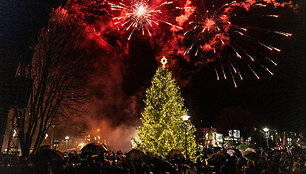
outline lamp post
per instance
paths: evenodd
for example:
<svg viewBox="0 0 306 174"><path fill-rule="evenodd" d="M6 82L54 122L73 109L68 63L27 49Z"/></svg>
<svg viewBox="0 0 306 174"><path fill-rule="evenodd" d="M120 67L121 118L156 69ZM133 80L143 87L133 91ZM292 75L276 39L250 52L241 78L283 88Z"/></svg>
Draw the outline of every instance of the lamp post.
<svg viewBox="0 0 306 174"><path fill-rule="evenodd" d="M69 136L67 136L65 137L66 145L66 152L68 148Z"/></svg>
<svg viewBox="0 0 306 174"><path fill-rule="evenodd" d="M266 126L263 130L265 133L266 138L267 148L269 148L268 137L269 139L269 130Z"/></svg>
<svg viewBox="0 0 306 174"><path fill-rule="evenodd" d="M187 121L189 120L190 116L186 115L185 115L181 117L184 121L185 123L185 146L186 158L187 160Z"/></svg>
<svg viewBox="0 0 306 174"><path fill-rule="evenodd" d="M55 124L54 124L50 127L52 127L52 132L51 141L50 146L51 144L51 149L55 148L54 147L54 132Z"/></svg>

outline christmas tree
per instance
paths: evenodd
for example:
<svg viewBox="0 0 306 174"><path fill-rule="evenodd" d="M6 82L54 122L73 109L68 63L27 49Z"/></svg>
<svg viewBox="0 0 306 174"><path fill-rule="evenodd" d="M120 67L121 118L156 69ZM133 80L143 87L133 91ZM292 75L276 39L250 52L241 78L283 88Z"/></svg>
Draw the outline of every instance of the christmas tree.
<svg viewBox="0 0 306 174"><path fill-rule="evenodd" d="M162 60L163 66L157 70L153 78L151 87L146 90L145 108L144 109L141 120L143 125L138 128L139 141L136 141L136 144L139 148L157 155L167 155L172 150L180 150L186 156L186 149L189 156L194 156L197 149L196 143L194 139L195 128L189 120L185 122L181 117L187 114L187 110L184 106L184 99L181 97L180 90L170 71L164 66L167 62L165 56Z"/></svg>

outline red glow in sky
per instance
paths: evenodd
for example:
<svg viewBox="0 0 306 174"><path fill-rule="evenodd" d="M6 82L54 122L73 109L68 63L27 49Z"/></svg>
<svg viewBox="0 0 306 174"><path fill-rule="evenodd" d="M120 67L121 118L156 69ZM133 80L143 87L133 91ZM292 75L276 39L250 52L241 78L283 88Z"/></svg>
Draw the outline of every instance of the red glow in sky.
<svg viewBox="0 0 306 174"><path fill-rule="evenodd" d="M208 28L211 28L215 25L215 21L212 19L207 19L206 24L205 22L205 26Z"/></svg>
<svg viewBox="0 0 306 174"><path fill-rule="evenodd" d="M120 29L127 31L129 31L128 40L130 40L134 32L140 31L144 35L149 34L147 35L152 36L152 30L156 30L161 22L177 29L182 29L182 28L173 24L167 20L166 14L164 8L169 5L173 4L173 1L168 2L164 2L160 4L155 1L143 0L141 1L122 2L116 3L110 2L112 12L115 17L113 17L114 23Z"/></svg>

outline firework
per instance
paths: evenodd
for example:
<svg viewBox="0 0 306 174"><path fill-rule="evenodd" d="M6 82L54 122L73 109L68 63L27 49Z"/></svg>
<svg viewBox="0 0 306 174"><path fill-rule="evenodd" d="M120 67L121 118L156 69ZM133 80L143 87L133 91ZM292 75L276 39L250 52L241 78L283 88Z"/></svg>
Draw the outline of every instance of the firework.
<svg viewBox="0 0 306 174"><path fill-rule="evenodd" d="M216 64L215 72L217 77L217 80L231 78L235 87L237 87L236 79L244 80L243 79L240 68L242 65L258 79L260 79L259 74L254 70L263 69L271 75L274 75L272 71L263 64L267 64L277 66L276 62L265 55L271 55L271 52L281 52L281 49L274 46L265 39L256 37L256 34L250 34L253 33L258 33L272 35L280 35L286 37L292 36L292 34L286 32L273 30L259 25L259 22L253 24L251 20L253 19L260 20L271 20L272 22L278 19L279 15L271 12L271 9L274 9L279 6L283 7L287 6L293 8L292 3L278 3L273 0L262 0L264 1L247 0L242 2L234 1L215 0L211 1L200 1L194 5L196 5L196 9L187 22L188 30L183 34L188 45L184 53L184 55L188 54L194 57L204 57L208 59L213 60Z"/></svg>
<svg viewBox="0 0 306 174"><path fill-rule="evenodd" d="M161 20L165 18L163 17L162 17L164 13L162 9L162 7L166 6L167 5L173 4L173 1L168 2L164 2L158 5L153 5L149 1L145 0L140 0L142 1L134 1L126 3L122 2L118 4L117 4L110 2L112 12L113 11L119 11L120 15L113 18L118 29L122 29L128 31L129 31L128 41L131 37L135 31L141 31L142 35L149 34L147 35L152 36L152 34L151 30L159 26L160 23L163 23L169 25L178 29L182 29L182 28L164 20Z"/></svg>

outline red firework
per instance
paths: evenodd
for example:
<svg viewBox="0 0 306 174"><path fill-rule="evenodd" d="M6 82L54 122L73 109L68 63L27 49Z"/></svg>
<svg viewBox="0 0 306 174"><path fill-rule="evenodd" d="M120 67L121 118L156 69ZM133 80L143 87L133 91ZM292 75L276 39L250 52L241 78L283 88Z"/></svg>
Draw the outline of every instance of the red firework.
<svg viewBox="0 0 306 174"><path fill-rule="evenodd" d="M143 0L139 1L133 1L125 3L123 1L117 4L112 2L108 3L111 5L111 10L114 11L118 11L121 13L117 16L113 18L118 29L122 29L130 32L128 38L129 41L132 35L133 35L134 31L141 31L142 35L145 35L146 33L150 36L152 36L151 31L153 28L158 27L160 23L164 23L171 26L171 27L175 27L178 29L182 29L181 27L174 25L169 22L162 20L165 17L162 17L163 13L162 7L166 6L167 5L173 4L173 1L165 2L162 3L158 5L152 5L149 0Z"/></svg>
<svg viewBox="0 0 306 174"><path fill-rule="evenodd" d="M269 62L276 66L277 64L270 58L264 55L264 60L258 57L257 52L249 45L270 51L282 52L281 50L264 41L261 40L249 34L248 30L257 31L264 33L276 34L288 37L293 35L292 34L280 31L271 30L263 27L257 27L245 25L238 22L240 17L244 19L249 17L248 12L261 8L266 9L267 13L252 14L252 16L257 15L258 18L278 18L279 15L269 12L271 8L276 9L276 7L286 7L295 8L291 2L287 3L278 3L273 0L264 0L260 1L252 0L248 0L240 2L236 1L228 1L216 0L211 2L205 1L199 1L194 3L196 7L193 13L188 19L188 29L184 34L185 38L191 40L184 54L191 54L196 57L199 56L200 52L207 58L208 56L220 65L215 68L217 79L218 80L222 77L227 80L228 73L231 77L236 88L235 73L240 80L244 80L238 67L243 61L246 66L254 75L257 79L261 79L254 69L255 63L272 75L275 75L267 67L263 65L263 62ZM225 49L228 50L228 48L231 50L229 55L225 56L221 54ZM239 12L243 11L245 16L239 16ZM187 8L193 8L195 7L189 6Z"/></svg>

